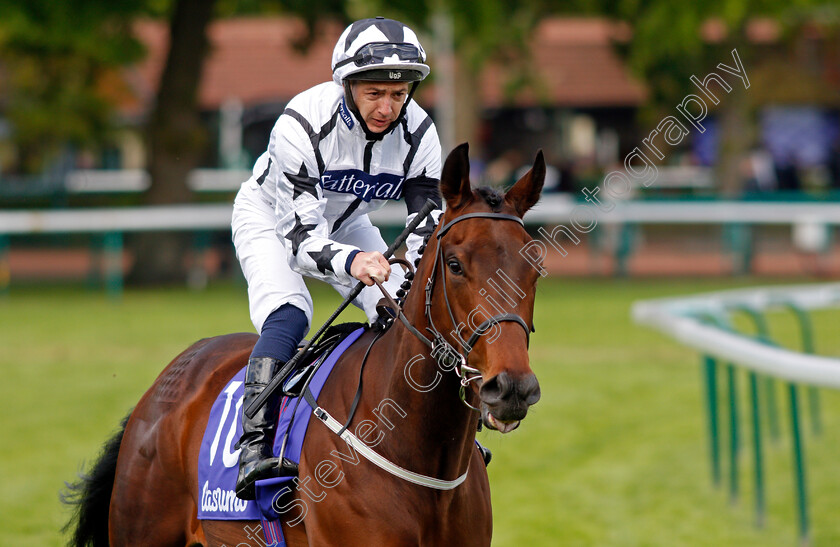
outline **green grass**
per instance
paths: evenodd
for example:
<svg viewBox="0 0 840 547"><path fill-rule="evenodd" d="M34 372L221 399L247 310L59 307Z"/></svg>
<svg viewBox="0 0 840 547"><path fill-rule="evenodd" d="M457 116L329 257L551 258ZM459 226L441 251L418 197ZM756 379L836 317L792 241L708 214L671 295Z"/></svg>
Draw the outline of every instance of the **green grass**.
<svg viewBox="0 0 840 547"><path fill-rule="evenodd" d="M751 285L751 280L586 281L578 280L543 280L537 298L536 333L532 336L531 363L541 382L543 396L517 431L506 436L484 431L479 438L495 452L490 469L494 511L494 546L613 545L794 545L796 536L789 427L783 411L781 441L765 443L768 516L764 529L754 527L751 456L746 398L740 398L744 448L740 461L740 500L731 504L725 486L712 488L699 358L694 352L630 322L629 308L634 300ZM69 514L57 498L64 481L72 480L84 462L90 462L121 419L173 357L198 338L251 329L243 286L215 286L206 291L161 290L127 291L120 303L110 302L103 293L68 288L16 287L0 303L0 367L6 375L0 383L0 432L6 448L0 453L0 545L61 545L66 540L59 531ZM840 397L836 391L822 390L824 434L815 438L808 429L805 437L813 545L840 545L840 524L835 513L840 501L840 474L836 473L834 457L840 449ZM840 342L834 330L840 316L836 311L814 314L819 353L840 355ZM772 331L785 343L796 344L796 326L787 316L772 317ZM320 323L339 300L319 285L314 288ZM780 410L786 411L787 399L778 385ZM352 311L341 319L358 320L361 314Z"/></svg>

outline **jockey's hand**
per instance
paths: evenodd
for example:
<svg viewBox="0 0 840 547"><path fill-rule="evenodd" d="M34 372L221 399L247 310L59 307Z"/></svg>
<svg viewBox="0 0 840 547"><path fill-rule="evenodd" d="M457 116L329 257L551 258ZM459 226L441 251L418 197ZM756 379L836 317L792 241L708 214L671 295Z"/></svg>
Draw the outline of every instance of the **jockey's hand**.
<svg viewBox="0 0 840 547"><path fill-rule="evenodd" d="M352 276L367 285L372 286L375 280L384 283L390 277L391 268L383 254L377 251L372 252L360 252L356 254L350 267L350 272Z"/></svg>

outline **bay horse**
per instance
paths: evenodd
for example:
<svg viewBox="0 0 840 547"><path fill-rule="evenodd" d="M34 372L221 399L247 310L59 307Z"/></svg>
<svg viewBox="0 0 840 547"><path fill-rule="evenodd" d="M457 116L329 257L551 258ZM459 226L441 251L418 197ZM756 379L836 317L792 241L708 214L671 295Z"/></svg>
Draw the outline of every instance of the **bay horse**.
<svg viewBox="0 0 840 547"><path fill-rule="evenodd" d="M515 428L540 396L538 380L529 365L528 351L538 271L519 255L531 240L520 219L539 199L546 169L541 151L531 169L506 193L470 187L468 148L464 143L447 156L439 186L447 207L418 264L414 285L402 301L402 314L385 333L365 332L342 356L320 394L318 403L344 424L361 381L361 397L348 429L384 458L404 469L449 484L445 490L414 484L378 468L349 449L343 439L313 419L301 453L297 486L283 502L282 530L288 546L322 545L490 545L492 529L490 491L486 467L474 440L479 423L505 433ZM199 449L212 403L229 380L245 365L257 335L233 334L201 340L172 360L123 423L123 429L107 443L89 475L71 487L71 503L76 503L71 544L126 546L264 546L259 521L197 520L199 489L197 473Z"/></svg>

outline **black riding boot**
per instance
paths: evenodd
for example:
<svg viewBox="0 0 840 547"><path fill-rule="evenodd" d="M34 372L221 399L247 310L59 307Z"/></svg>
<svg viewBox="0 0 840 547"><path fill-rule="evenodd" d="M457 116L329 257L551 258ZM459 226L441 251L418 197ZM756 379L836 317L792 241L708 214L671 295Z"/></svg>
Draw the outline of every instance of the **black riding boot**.
<svg viewBox="0 0 840 547"><path fill-rule="evenodd" d="M255 498L254 483L258 480L286 475L295 474L297 470L296 465L284 458L283 465L273 456L272 451L277 425L281 394L278 389L257 411L253 418L248 418L244 413L254 399L260 395L275 374L284 363L276 359L265 357L257 357L249 360L245 376L243 407L243 434L240 438L238 444L241 451L239 457L239 471L236 483L236 494L240 499L251 500Z"/></svg>

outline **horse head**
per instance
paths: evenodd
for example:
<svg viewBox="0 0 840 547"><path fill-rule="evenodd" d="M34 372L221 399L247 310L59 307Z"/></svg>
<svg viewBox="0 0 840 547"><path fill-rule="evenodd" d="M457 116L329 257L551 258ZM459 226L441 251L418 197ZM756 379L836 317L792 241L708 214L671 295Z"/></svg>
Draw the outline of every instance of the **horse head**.
<svg viewBox="0 0 840 547"><path fill-rule="evenodd" d="M459 362L452 365L462 378L462 386L467 386L472 379L480 380L478 395L482 420L487 427L506 433L515 429L528 410L540 397L539 383L529 364L528 347L530 333L533 329L534 299L539 272L519 253L531 240L522 223L522 217L539 199L545 176L545 164L541 150L537 155L533 167L505 194L489 188L472 189L469 177L468 145L462 144L451 152L443 166L440 187L447 208L432 239L436 240L434 265L428 274L427 295L427 315L438 342L456 351Z"/></svg>

